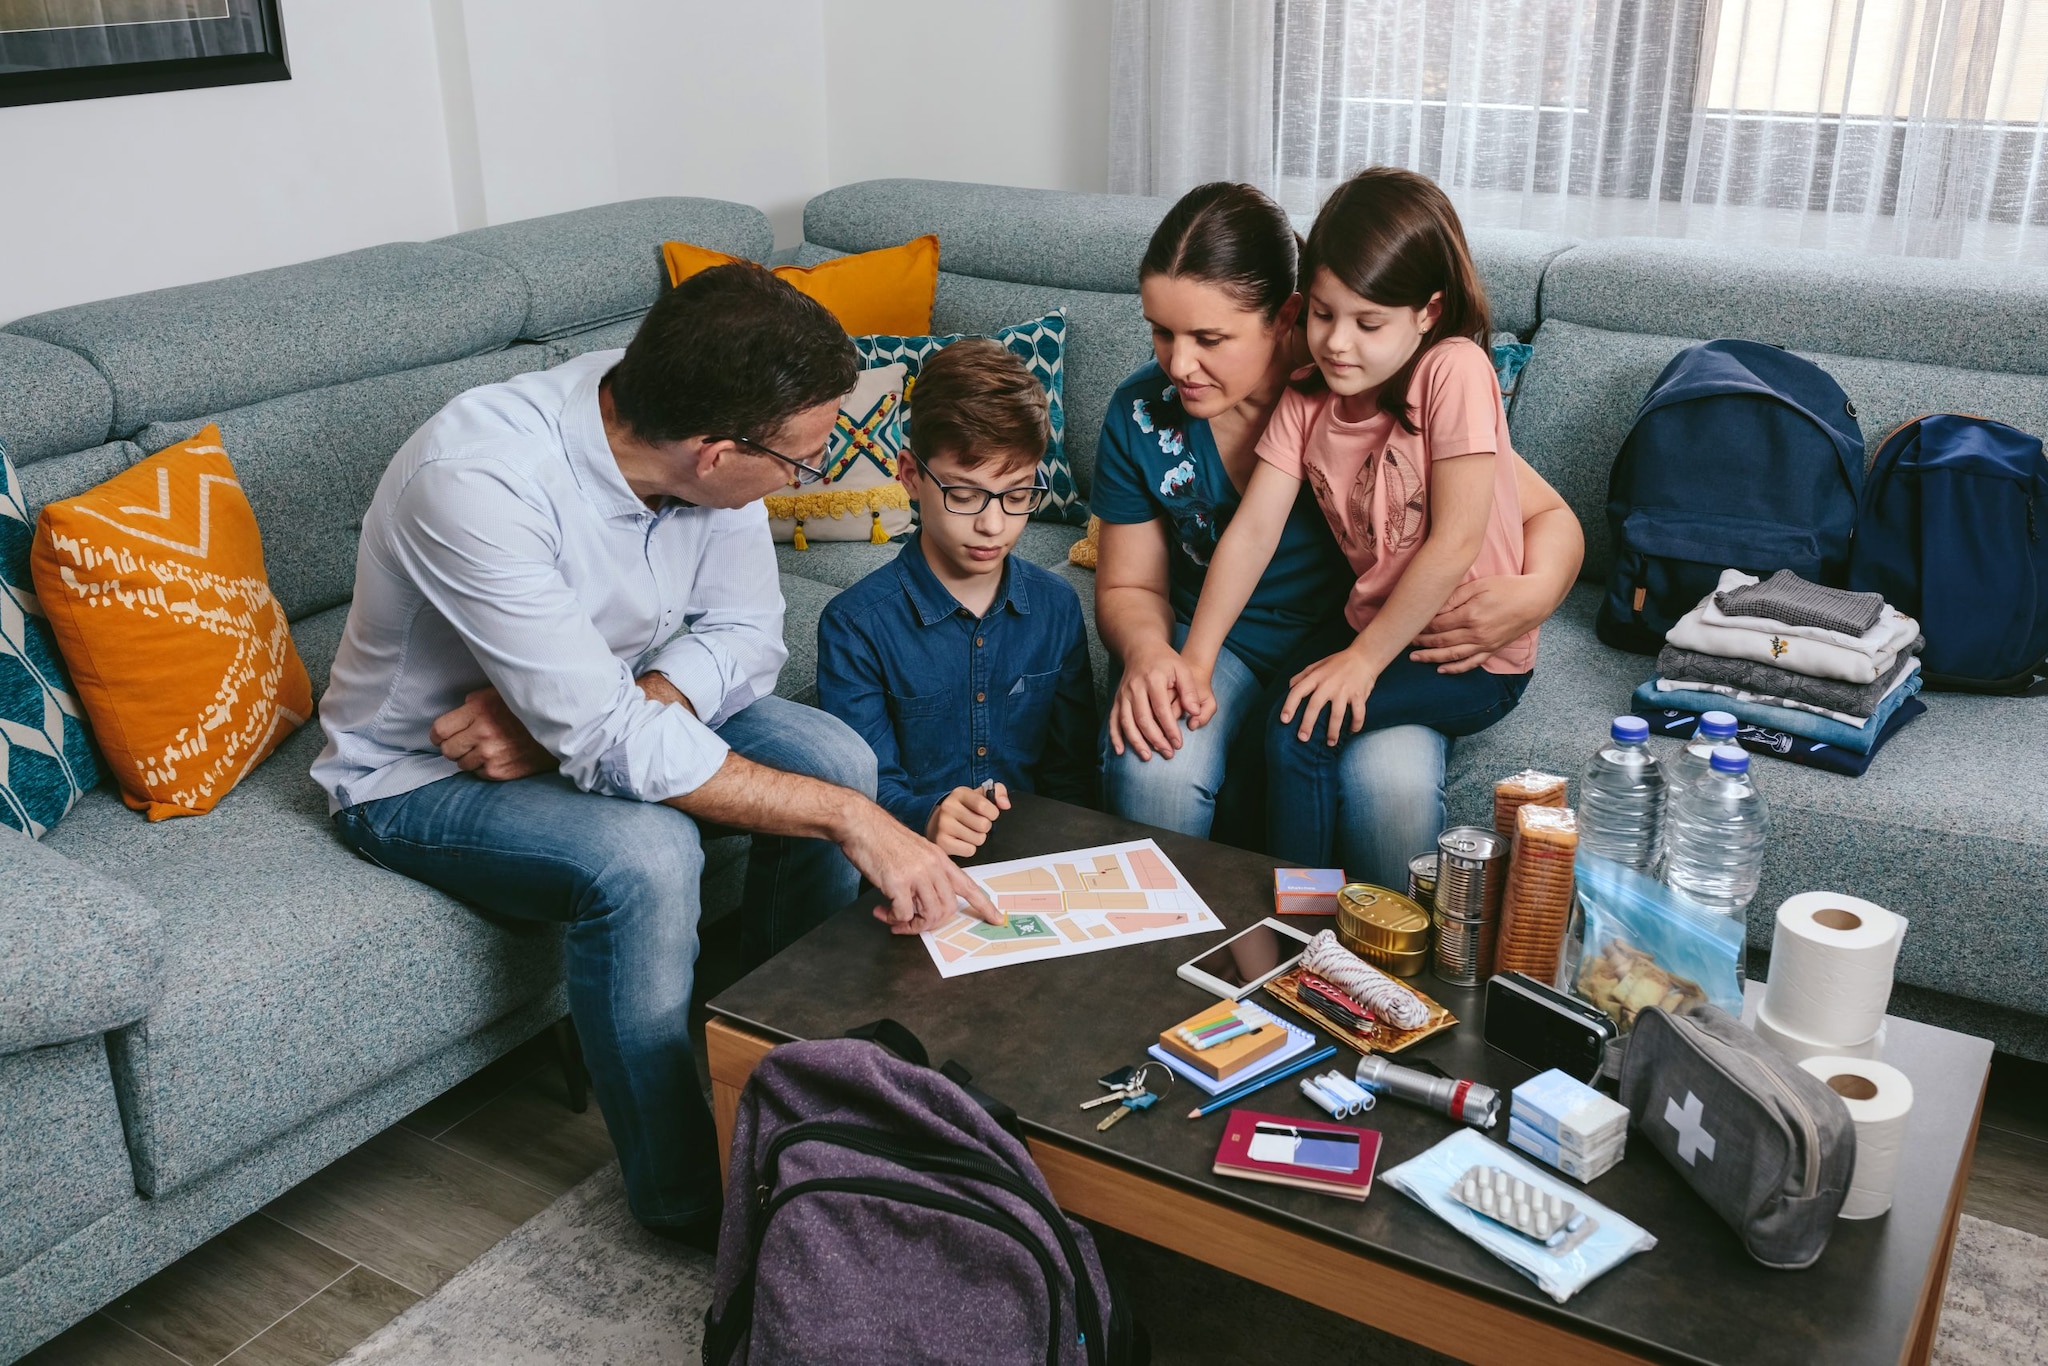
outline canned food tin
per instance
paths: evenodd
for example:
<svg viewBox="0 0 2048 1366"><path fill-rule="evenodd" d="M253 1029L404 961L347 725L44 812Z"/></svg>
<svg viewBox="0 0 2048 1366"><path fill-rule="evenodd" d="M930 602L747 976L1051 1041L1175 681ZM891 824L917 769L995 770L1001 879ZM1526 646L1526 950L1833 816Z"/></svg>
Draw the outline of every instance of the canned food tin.
<svg viewBox="0 0 2048 1366"><path fill-rule="evenodd" d="M1390 953L1406 953L1427 949L1430 923L1428 913L1413 900L1389 889L1362 883L1352 883L1341 888L1337 900L1337 926L1340 938Z"/></svg>
<svg viewBox="0 0 2048 1366"><path fill-rule="evenodd" d="M1439 856L1435 852L1416 856L1408 862L1408 895L1425 909L1433 909L1436 895Z"/></svg>
<svg viewBox="0 0 2048 1366"><path fill-rule="evenodd" d="M1390 951L1353 939L1341 927L1337 930L1339 941L1365 961L1394 977L1403 978L1419 975L1428 966L1429 954L1427 947L1406 951Z"/></svg>
<svg viewBox="0 0 2048 1366"><path fill-rule="evenodd" d="M1490 829L1469 826L1447 829L1439 839L1439 872L1435 903L1439 916L1471 920L1491 920L1497 917L1506 878L1509 841Z"/></svg>
<svg viewBox="0 0 2048 1366"><path fill-rule="evenodd" d="M1436 916L1433 949L1435 975L1449 985L1475 987L1491 976L1498 926L1495 920L1469 920L1441 915Z"/></svg>

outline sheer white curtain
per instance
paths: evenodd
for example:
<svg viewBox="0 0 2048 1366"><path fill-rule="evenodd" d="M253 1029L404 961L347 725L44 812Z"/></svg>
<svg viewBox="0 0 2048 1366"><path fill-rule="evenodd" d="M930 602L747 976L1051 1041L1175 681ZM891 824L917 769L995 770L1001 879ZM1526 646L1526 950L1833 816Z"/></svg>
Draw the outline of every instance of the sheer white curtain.
<svg viewBox="0 0 2048 1366"><path fill-rule="evenodd" d="M1117 0L1112 188L1171 195L1205 179L1227 177L1260 183L1297 214L1309 214L1330 185L1365 164L1403 164L1447 186L1470 222L1584 234L1644 233L1919 254L2048 260L2048 0L1236 0Z"/></svg>

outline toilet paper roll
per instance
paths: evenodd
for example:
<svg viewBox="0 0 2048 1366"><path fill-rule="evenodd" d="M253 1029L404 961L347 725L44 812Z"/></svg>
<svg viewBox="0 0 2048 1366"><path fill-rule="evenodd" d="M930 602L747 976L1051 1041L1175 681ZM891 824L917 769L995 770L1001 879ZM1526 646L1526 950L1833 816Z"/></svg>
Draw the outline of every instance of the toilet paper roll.
<svg viewBox="0 0 2048 1366"><path fill-rule="evenodd" d="M1879 1061L1841 1056L1820 1056L1803 1061L1799 1065L1841 1095L1850 1113L1856 1132L1856 1157L1847 1198L1839 1214L1842 1219L1865 1219L1880 1216L1891 1208L1907 1121L1914 1101L1911 1083L1898 1069Z"/></svg>
<svg viewBox="0 0 2048 1366"><path fill-rule="evenodd" d="M1780 1025L1772 1018L1767 1009L1760 1009L1750 1026L1758 1036L1795 1062L1826 1055L1846 1056L1873 1060L1881 1057L1886 1035L1885 1025L1881 1022L1876 1033L1868 1039L1851 1044L1830 1043L1806 1038Z"/></svg>
<svg viewBox="0 0 2048 1366"><path fill-rule="evenodd" d="M1763 1007L1777 1027L1802 1039L1850 1046L1872 1038L1883 1021L1906 919L1872 903L1832 892L1811 892L1792 897L1777 909L1770 974Z"/></svg>

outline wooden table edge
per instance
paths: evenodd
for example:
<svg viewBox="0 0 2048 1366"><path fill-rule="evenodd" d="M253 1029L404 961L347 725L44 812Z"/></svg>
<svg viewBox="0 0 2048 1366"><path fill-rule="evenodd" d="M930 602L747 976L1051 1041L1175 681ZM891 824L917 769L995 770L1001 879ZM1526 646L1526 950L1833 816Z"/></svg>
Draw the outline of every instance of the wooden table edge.
<svg viewBox="0 0 2048 1366"><path fill-rule="evenodd" d="M1476 1366L1628 1366L1649 1360L1563 1327L1327 1243L1033 1135L1026 1143L1062 1209ZM722 1173L727 1164L741 1089L773 1042L714 1015L706 1024L707 1050Z"/></svg>
<svg viewBox="0 0 2048 1366"><path fill-rule="evenodd" d="M1988 1085L1989 1073L1987 1068L1949 1195L1941 1240L1930 1265L1901 1360L1903 1366L1925 1366L1932 1361L1932 1351L1937 1335L1954 1244L1957 1237Z"/></svg>

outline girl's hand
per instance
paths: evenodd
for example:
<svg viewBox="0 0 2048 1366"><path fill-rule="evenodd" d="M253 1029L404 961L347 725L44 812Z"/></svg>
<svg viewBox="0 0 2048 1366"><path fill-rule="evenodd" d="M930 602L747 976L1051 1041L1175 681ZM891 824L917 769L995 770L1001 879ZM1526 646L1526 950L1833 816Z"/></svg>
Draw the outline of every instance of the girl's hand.
<svg viewBox="0 0 2048 1366"><path fill-rule="evenodd" d="M1182 704L1191 728L1201 728L1217 711L1212 684L1214 660L1205 662L1184 657L1183 662L1189 679L1181 694Z"/></svg>
<svg viewBox="0 0 2048 1366"><path fill-rule="evenodd" d="M1346 717L1351 716L1351 730L1355 733L1363 729L1368 699L1379 672L1356 647L1350 647L1324 658L1295 675L1279 716L1282 724L1292 724L1297 706L1302 707L1297 739L1307 742L1325 706L1329 708L1326 742L1333 747L1339 742Z"/></svg>
<svg viewBox="0 0 2048 1366"><path fill-rule="evenodd" d="M1459 584L1425 630L1415 638L1411 659L1417 662L1438 664L1440 673L1455 675L1479 667L1494 652L1544 623L1553 612L1555 594L1548 582L1527 574L1490 576Z"/></svg>
<svg viewBox="0 0 2048 1366"><path fill-rule="evenodd" d="M1170 758L1184 742L1178 723L1186 700L1194 696L1194 678L1179 652L1162 643L1140 656L1128 658L1115 697L1111 700L1107 731L1112 750L1121 757L1127 745L1137 752L1141 761L1149 761L1155 753Z"/></svg>

